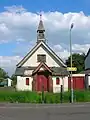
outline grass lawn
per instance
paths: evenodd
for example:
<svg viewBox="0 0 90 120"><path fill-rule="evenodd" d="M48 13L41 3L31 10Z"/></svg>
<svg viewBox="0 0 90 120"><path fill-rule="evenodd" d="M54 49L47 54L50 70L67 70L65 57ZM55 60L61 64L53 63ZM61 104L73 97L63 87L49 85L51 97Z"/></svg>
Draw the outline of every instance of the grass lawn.
<svg viewBox="0 0 90 120"><path fill-rule="evenodd" d="M44 102L47 103L60 103L60 93L55 93L57 94L51 93L42 93L44 94L40 93L33 92L27 91L18 91L20 92L16 91L12 91L8 90L10 91L1 90L0 93L0 102L7 102L16 103L14 102L23 103L42 103L43 98L44 100ZM74 91L74 102L90 102L90 91L86 91L82 90L84 91ZM64 92L62 98L63 96L63 102L70 102L70 92Z"/></svg>

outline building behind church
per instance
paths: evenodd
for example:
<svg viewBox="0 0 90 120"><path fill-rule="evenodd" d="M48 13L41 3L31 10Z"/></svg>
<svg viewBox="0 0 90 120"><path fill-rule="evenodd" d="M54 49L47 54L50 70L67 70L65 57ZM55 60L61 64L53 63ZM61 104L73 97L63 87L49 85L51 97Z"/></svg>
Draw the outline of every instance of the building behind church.
<svg viewBox="0 0 90 120"><path fill-rule="evenodd" d="M17 90L41 91L43 90L48 92L52 92L57 93L55 92L60 92L60 88L62 84L65 92L66 91L68 90L68 77L69 73L67 71L67 67L64 62L63 62L59 56L57 56L55 52L47 45L45 37L45 31L42 19L40 19L39 24L37 31L37 39L36 44L30 52L17 64L15 73L17 77L17 84L16 86Z"/></svg>
<svg viewBox="0 0 90 120"><path fill-rule="evenodd" d="M86 89L90 89L90 47L85 57L85 87Z"/></svg>

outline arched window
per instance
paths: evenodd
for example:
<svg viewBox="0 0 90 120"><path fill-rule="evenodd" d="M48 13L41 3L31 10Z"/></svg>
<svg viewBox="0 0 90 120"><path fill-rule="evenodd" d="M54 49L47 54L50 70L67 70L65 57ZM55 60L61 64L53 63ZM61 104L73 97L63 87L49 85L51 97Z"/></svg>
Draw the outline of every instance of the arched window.
<svg viewBox="0 0 90 120"><path fill-rule="evenodd" d="M56 79L56 85L59 85L60 84L60 80L58 76Z"/></svg>

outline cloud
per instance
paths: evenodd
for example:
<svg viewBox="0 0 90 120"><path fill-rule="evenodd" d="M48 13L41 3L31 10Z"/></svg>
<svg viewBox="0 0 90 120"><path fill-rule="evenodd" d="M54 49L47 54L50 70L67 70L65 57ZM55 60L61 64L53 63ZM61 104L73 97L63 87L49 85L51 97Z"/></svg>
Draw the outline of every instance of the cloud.
<svg viewBox="0 0 90 120"><path fill-rule="evenodd" d="M90 46L90 16L86 16L82 11L78 13L71 13L73 12L63 13L57 11L53 12L43 12L43 17L42 17L46 31L46 38L48 42L48 43L53 49L61 58L65 60L69 55L69 50L70 32L70 27L71 23L74 23L74 27L72 30L71 39L72 37L72 48L73 52L85 52L85 54ZM4 44L8 42L8 43L13 41L16 43L17 43L16 49L13 50L13 55L12 57L8 56L1 56L2 61L0 64L2 64L1 66L5 68L6 70L10 72L10 69L14 69L15 65L21 57L22 56L24 56L36 43L37 38L36 34L36 30L38 25L39 19L39 15L38 13L34 13L27 10L21 6L14 6L16 5L12 6L5 7L5 11L1 12L0 13L0 44ZM11 65L10 66L10 67L7 66ZM13 61L15 62L10 62ZM16 59L17 57L17 61Z"/></svg>
<svg viewBox="0 0 90 120"><path fill-rule="evenodd" d="M61 46L62 45L56 44L58 45L54 45L53 49L60 58L65 61L68 57L70 54L68 50Z"/></svg>
<svg viewBox="0 0 90 120"><path fill-rule="evenodd" d="M14 73L16 66L16 64L23 58L19 56L0 56L0 67L4 69L4 71L5 69L7 73L8 71L9 75L12 75Z"/></svg>
<svg viewBox="0 0 90 120"><path fill-rule="evenodd" d="M90 44L82 44L84 45L77 44L73 44L72 49L74 52L83 53L87 53L89 48L90 48Z"/></svg>
<svg viewBox="0 0 90 120"><path fill-rule="evenodd" d="M18 6L14 5L12 6L8 6L4 7L6 10L12 13L21 13L26 12L26 11L25 7L24 9L22 5Z"/></svg>
<svg viewBox="0 0 90 120"><path fill-rule="evenodd" d="M70 13L72 12L66 13L64 14L57 11L53 12L43 12L43 19L46 30L46 35L49 42L58 43L69 43L69 33L70 25L73 21L74 25L74 27L72 31L72 35L73 43L79 43L89 42L90 34L90 16L84 16L86 15L82 12L76 13ZM29 41L33 39L36 40L36 31L39 20L39 14L30 12L26 10L26 9L21 6L17 6L13 5L15 6L5 7L5 11L0 13L0 34L1 32L0 38L0 42L9 41L7 42L14 40L16 41L21 40Z"/></svg>
<svg viewBox="0 0 90 120"><path fill-rule="evenodd" d="M70 55L70 50L69 49L71 48L67 49L64 48L60 45L54 45L54 49L58 56L59 54L60 58L63 58L61 59L65 61ZM88 51L90 47L90 44L83 44L85 45L77 44L73 44L72 47L72 53L78 53L82 54L83 53L87 54Z"/></svg>

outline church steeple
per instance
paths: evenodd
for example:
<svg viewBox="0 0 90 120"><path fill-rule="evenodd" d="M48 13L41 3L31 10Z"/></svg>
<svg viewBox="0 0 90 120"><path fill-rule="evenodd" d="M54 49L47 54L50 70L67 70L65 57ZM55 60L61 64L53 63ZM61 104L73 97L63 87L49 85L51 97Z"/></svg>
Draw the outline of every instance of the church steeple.
<svg viewBox="0 0 90 120"><path fill-rule="evenodd" d="M42 19L42 14L40 14L40 20L39 25L37 31L37 43L41 42L41 41L45 42L46 41L45 38L45 31Z"/></svg>

